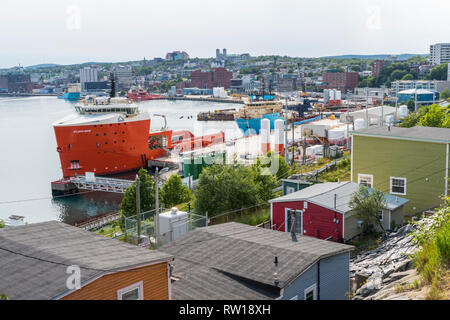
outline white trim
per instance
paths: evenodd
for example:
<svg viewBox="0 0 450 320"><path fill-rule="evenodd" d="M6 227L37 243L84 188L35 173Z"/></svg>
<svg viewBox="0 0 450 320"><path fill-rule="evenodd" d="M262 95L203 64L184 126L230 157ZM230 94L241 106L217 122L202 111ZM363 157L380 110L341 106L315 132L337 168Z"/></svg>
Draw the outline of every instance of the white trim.
<svg viewBox="0 0 450 320"><path fill-rule="evenodd" d="M273 231L273 227L272 226L274 225L273 220L273 203L270 203L270 215L271 227Z"/></svg>
<svg viewBox="0 0 450 320"><path fill-rule="evenodd" d="M314 284L313 285L309 287L304 290L304 300L306 300L306 297L308 293L312 291L313 293L313 300L317 300L317 285L316 283Z"/></svg>
<svg viewBox="0 0 450 320"><path fill-rule="evenodd" d="M445 197L449 196L448 195L448 187L449 173L448 175L449 167L449 144L447 144L446 151L446 169L445 186Z"/></svg>
<svg viewBox="0 0 450 320"><path fill-rule="evenodd" d="M352 137L351 138L351 151L350 149L351 155L351 180L349 181L354 182L353 179L353 172L354 168L353 163L353 155L354 149L353 147L354 137L352 134L348 136Z"/></svg>
<svg viewBox="0 0 450 320"><path fill-rule="evenodd" d="M290 232L290 230L288 230L288 221L287 217L288 211L295 211L296 213L300 213L301 231L300 235L303 235L304 233L303 226L304 228L303 221L303 216L304 210L295 209L291 208L285 208L285 222L284 220L285 228L285 232Z"/></svg>
<svg viewBox="0 0 450 320"><path fill-rule="evenodd" d="M397 195L406 195L407 191L407 178L403 177L395 177L391 176L390 179L390 194ZM392 181L393 179L402 180L404 180L404 193L393 192L392 189L393 186Z"/></svg>
<svg viewBox="0 0 450 320"><path fill-rule="evenodd" d="M139 297L138 301L139 300L144 300L143 285L143 281L139 281L139 282L133 284L121 289L117 290L117 298L118 300L122 300L122 296L127 293L136 289L138 289Z"/></svg>
<svg viewBox="0 0 450 320"><path fill-rule="evenodd" d="M371 181L370 188L373 188L374 184L374 182L373 175L371 174L362 174L358 173L358 185L362 184L361 183L361 177L363 176L370 177Z"/></svg>
<svg viewBox="0 0 450 320"><path fill-rule="evenodd" d="M388 222L388 226L387 230L391 230L391 217L392 213L389 209L388 214L388 219L389 217L388 221L389 223Z"/></svg>
<svg viewBox="0 0 450 320"><path fill-rule="evenodd" d="M170 267L170 263L168 263L167 266L167 270L168 286L168 300L172 300L171 297L172 299L171 288L171 280Z"/></svg>
<svg viewBox="0 0 450 320"><path fill-rule="evenodd" d="M298 300L298 295L296 295L291 298L288 300Z"/></svg>

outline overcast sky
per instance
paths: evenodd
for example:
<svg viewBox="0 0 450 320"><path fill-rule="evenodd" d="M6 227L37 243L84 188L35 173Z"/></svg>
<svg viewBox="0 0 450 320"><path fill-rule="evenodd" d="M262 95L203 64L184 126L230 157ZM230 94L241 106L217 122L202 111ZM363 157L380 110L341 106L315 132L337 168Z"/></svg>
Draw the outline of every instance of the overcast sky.
<svg viewBox="0 0 450 320"><path fill-rule="evenodd" d="M116 62L164 57L167 51L184 50L192 57L213 57L217 48L227 48L229 53L249 53L253 55L286 55L296 57L315 57L345 54L379 54L428 53L430 44L438 42L450 42L450 1L443 0L222 0L59 0L0 0L0 67L10 67L20 64L24 66L45 63L70 64L92 61L99 62Z"/></svg>

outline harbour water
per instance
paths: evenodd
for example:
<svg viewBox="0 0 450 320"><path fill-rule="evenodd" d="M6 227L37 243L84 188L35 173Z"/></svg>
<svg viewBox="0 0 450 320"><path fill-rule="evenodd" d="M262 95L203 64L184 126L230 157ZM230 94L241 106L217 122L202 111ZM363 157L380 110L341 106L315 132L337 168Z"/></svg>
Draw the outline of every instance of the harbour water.
<svg viewBox="0 0 450 320"><path fill-rule="evenodd" d="M31 223L55 220L71 223L99 214L115 212L119 209L122 195L109 193L91 192L84 194L53 199L51 195L50 182L62 178L61 170L52 123L74 111L72 103L53 97L31 97L27 98L0 98L0 219L6 219L12 214L24 216L26 222ZM153 100L139 103L141 108L148 111L152 115L151 130L160 130L164 125L164 120L160 117L153 117L154 114L164 114L167 118L168 129L178 130L182 129L191 130L196 136L225 130L226 139L241 137L242 134L234 121L218 122L198 122L196 113L228 108L238 108L242 105L212 103L208 102Z"/></svg>

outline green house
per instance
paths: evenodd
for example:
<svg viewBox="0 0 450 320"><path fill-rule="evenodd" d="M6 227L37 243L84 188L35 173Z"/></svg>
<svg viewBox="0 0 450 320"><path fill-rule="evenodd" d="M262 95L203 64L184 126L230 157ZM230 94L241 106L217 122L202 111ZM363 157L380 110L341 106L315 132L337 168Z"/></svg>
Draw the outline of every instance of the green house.
<svg viewBox="0 0 450 320"><path fill-rule="evenodd" d="M448 196L449 159L450 129L444 128L418 127L409 128L391 127L384 126L364 129L352 132L351 181L378 189L384 192L400 196L409 200L405 207L405 216L410 216L439 205L441 201L440 196Z"/></svg>

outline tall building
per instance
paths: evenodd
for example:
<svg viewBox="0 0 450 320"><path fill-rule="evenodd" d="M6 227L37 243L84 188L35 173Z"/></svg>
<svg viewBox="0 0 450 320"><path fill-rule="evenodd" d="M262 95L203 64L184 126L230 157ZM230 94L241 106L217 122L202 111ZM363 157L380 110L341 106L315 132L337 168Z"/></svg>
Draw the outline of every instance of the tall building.
<svg viewBox="0 0 450 320"><path fill-rule="evenodd" d="M191 72L191 87L195 87L204 89L205 88L210 89L214 87L223 87L227 89L231 87L231 80L233 76L233 73L224 68L217 68L210 71L205 72L198 70Z"/></svg>
<svg viewBox="0 0 450 320"><path fill-rule="evenodd" d="M30 75L24 74L8 74L0 76L0 92L19 93L28 93L32 92L32 84L30 79Z"/></svg>
<svg viewBox="0 0 450 320"><path fill-rule="evenodd" d="M373 77L377 78L380 74L382 70L386 67L391 64L391 61L385 60L375 60L373 64L373 69L372 73Z"/></svg>
<svg viewBox="0 0 450 320"><path fill-rule="evenodd" d="M430 46L430 60L433 65L439 65L443 63L450 63L450 43L439 43Z"/></svg>
<svg viewBox="0 0 450 320"><path fill-rule="evenodd" d="M116 87L119 89L127 89L131 86L132 76L132 67L130 66L124 66L121 65L114 67L114 75L116 79Z"/></svg>
<svg viewBox="0 0 450 320"><path fill-rule="evenodd" d="M175 52L170 52L166 54L166 60L172 61L183 60L187 60L189 59L189 55L184 51L173 51Z"/></svg>
<svg viewBox="0 0 450 320"><path fill-rule="evenodd" d="M346 94L348 90L354 90L358 86L359 76L357 72L342 72L328 71L323 74L323 83L320 89L336 89L341 91Z"/></svg>
<svg viewBox="0 0 450 320"><path fill-rule="evenodd" d="M85 88L85 83L90 82L97 82L98 80L98 72L97 68L85 67L81 69L80 70L80 78L81 88L84 92Z"/></svg>

